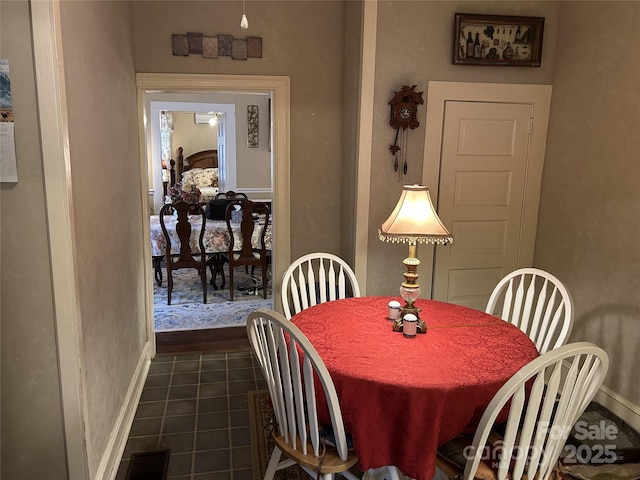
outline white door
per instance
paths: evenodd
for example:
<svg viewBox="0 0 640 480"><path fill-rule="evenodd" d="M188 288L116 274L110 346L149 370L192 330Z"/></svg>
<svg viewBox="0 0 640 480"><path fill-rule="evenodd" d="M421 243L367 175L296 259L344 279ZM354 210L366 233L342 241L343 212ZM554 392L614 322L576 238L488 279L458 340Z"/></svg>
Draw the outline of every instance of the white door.
<svg viewBox="0 0 640 480"><path fill-rule="evenodd" d="M540 186L547 118L539 119L533 101L521 102L500 101L493 97L489 101L445 100L442 107L439 165L439 177L437 185L438 214L454 237L453 245L434 248L432 298L484 310L492 289L505 274L518 268L532 265ZM533 135L535 122L544 123L544 134ZM534 147L533 142L543 143Z"/></svg>

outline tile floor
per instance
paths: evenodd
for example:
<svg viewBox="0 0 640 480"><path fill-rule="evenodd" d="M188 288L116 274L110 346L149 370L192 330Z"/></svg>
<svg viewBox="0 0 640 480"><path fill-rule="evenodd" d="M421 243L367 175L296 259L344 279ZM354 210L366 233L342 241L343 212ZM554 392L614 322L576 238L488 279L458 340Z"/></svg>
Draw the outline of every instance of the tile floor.
<svg viewBox="0 0 640 480"><path fill-rule="evenodd" d="M157 356L152 362L116 480L125 480L132 453L165 449L171 449L167 479L176 480L252 480L252 470L247 391L266 388L260 369L249 350L239 352L166 356Z"/></svg>

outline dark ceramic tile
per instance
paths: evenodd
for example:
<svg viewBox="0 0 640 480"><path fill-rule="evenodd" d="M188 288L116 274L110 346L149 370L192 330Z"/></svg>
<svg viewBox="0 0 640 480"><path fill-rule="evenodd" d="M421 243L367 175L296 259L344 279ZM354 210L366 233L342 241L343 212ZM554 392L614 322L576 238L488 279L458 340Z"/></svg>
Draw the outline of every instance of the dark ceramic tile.
<svg viewBox="0 0 640 480"><path fill-rule="evenodd" d="M231 451L232 462L232 466L233 470L237 469L250 468L252 465L252 461L251 448L248 446L244 447L234 448Z"/></svg>
<svg viewBox="0 0 640 480"><path fill-rule="evenodd" d="M228 370L236 369L241 368L249 368L253 367L252 358L245 356L241 356L234 358L228 358L227 362L227 366Z"/></svg>
<svg viewBox="0 0 640 480"><path fill-rule="evenodd" d="M157 363L153 362L150 366L149 372L149 376L159 374L166 374L171 373L173 366L173 362L169 362Z"/></svg>
<svg viewBox="0 0 640 480"><path fill-rule="evenodd" d="M215 450L199 452L195 452L195 460L193 473L200 473L230 470L230 457L228 449L222 449L220 450Z"/></svg>
<svg viewBox="0 0 640 480"><path fill-rule="evenodd" d="M226 395L221 397L213 397L203 398L199 399L198 404L198 413L226 412L228 409L228 401Z"/></svg>
<svg viewBox="0 0 640 480"><path fill-rule="evenodd" d="M201 372L200 377L200 382L204 384L207 383L212 383L223 382L227 381L227 372L224 370L214 370L210 371L205 371Z"/></svg>
<svg viewBox="0 0 640 480"><path fill-rule="evenodd" d="M141 396L141 402L148 402L164 400L166 399L168 391L168 387L158 387L156 388L147 388L143 389L143 392Z"/></svg>
<svg viewBox="0 0 640 480"><path fill-rule="evenodd" d="M123 458L130 458L131 454L134 453L157 450L158 445L159 435L150 435L152 436L133 437L129 439L126 445L125 450L123 454Z"/></svg>
<svg viewBox="0 0 640 480"><path fill-rule="evenodd" d="M155 364L162 363L173 363L176 357L172 355L163 355L159 354L153 359L153 363Z"/></svg>
<svg viewBox="0 0 640 480"><path fill-rule="evenodd" d="M183 386L171 387L169 390L169 394L168 398L171 400L186 399L193 399L197 397L198 391L197 385L191 385L187 386Z"/></svg>
<svg viewBox="0 0 640 480"><path fill-rule="evenodd" d="M248 410L237 410L239 411L234 411L230 413L230 427L240 427L249 426L249 417Z"/></svg>
<svg viewBox="0 0 640 480"><path fill-rule="evenodd" d="M130 457L132 453L168 448L171 452L168 476L171 480L253 480L251 461L251 441L248 417L248 407L247 390L266 389L266 383L258 366L250 351L221 354L156 357L152 362L128 442L115 480L125 480ZM164 422L162 437L159 430Z"/></svg>
<svg viewBox="0 0 640 480"><path fill-rule="evenodd" d="M234 480L253 480L253 471L251 468L245 469L235 469L233 470Z"/></svg>
<svg viewBox="0 0 640 480"><path fill-rule="evenodd" d="M243 368L241 369L236 369L228 371L228 381L249 380L254 381L255 376L253 368Z"/></svg>
<svg viewBox="0 0 640 480"><path fill-rule="evenodd" d="M165 449L167 448L171 450L171 454L178 453L190 452L193 450L194 436L192 431L187 433L173 434L162 435L160 438L160 449Z"/></svg>
<svg viewBox="0 0 640 480"><path fill-rule="evenodd" d="M134 437L155 435L159 435L162 424L162 418L145 418L141 419L134 419L132 427L130 433L130 437Z"/></svg>
<svg viewBox="0 0 640 480"><path fill-rule="evenodd" d="M198 415L197 423L199 431L226 428L228 428L228 416L226 412L220 413L214 413L202 414Z"/></svg>
<svg viewBox="0 0 640 480"><path fill-rule="evenodd" d="M179 475L187 475L191 473L192 463L192 453L171 453L170 456L168 471L168 476L171 477Z"/></svg>
<svg viewBox="0 0 640 480"><path fill-rule="evenodd" d="M137 418L141 418L158 417L164 415L165 401L161 401L157 402L139 403L135 416Z"/></svg>
<svg viewBox="0 0 640 480"><path fill-rule="evenodd" d="M146 380L145 384L145 388L150 387L164 387L168 386L171 378L171 374L161 374L157 375L149 375Z"/></svg>
<svg viewBox="0 0 640 480"><path fill-rule="evenodd" d="M199 375L196 371L195 373L184 373L174 374L171 380L171 386L180 385L194 385L198 384L199 379Z"/></svg>
<svg viewBox="0 0 640 480"><path fill-rule="evenodd" d="M247 394L243 394L239 395L233 395L229 397L230 411L238 410L244 410L248 409L248 398Z"/></svg>
<svg viewBox="0 0 640 480"><path fill-rule="evenodd" d="M220 371L218 370L226 371L226 358L213 358L211 359L203 358L201 365L201 372L208 371Z"/></svg>
<svg viewBox="0 0 640 480"><path fill-rule="evenodd" d="M164 421L163 430L163 434L189 432L193 432L195 428L195 415L185 415L183 416L166 417Z"/></svg>
<svg viewBox="0 0 640 480"><path fill-rule="evenodd" d="M233 448L237 447L246 446L250 446L251 442L250 427L243 427L239 428L230 428L231 436L231 444Z"/></svg>
<svg viewBox="0 0 640 480"><path fill-rule="evenodd" d="M200 361L202 357L200 354L194 354L188 354L176 356L174 358L175 362L181 362L193 360L198 361Z"/></svg>
<svg viewBox="0 0 640 480"><path fill-rule="evenodd" d="M193 480L230 480L231 476L230 471L224 471L222 472L212 472L201 474L197 474L193 476ZM234 480L235 480L235 471L234 473Z"/></svg>
<svg viewBox="0 0 640 480"><path fill-rule="evenodd" d="M228 448L229 446L229 429L216 429L218 430L201 431L199 430L196 436L196 441L195 450L198 451L219 449Z"/></svg>
<svg viewBox="0 0 640 480"><path fill-rule="evenodd" d="M204 384L200 386L200 397L204 397L223 396L227 395L227 383L214 383L212 384Z"/></svg>
<svg viewBox="0 0 640 480"><path fill-rule="evenodd" d="M190 361L176 361L174 365L174 373L198 372L200 368L200 360L192 360Z"/></svg>
<svg viewBox="0 0 640 480"><path fill-rule="evenodd" d="M197 399L188 399L186 400L175 400L167 402L166 416L184 415L196 413Z"/></svg>
<svg viewBox="0 0 640 480"><path fill-rule="evenodd" d="M250 390L256 390L256 382L252 380L248 381L244 380L246 381L241 381L229 382L229 394L246 394Z"/></svg>
<svg viewBox="0 0 640 480"><path fill-rule="evenodd" d="M235 358L252 358L252 354L251 350L246 350L242 351L230 352L226 354L228 359Z"/></svg>

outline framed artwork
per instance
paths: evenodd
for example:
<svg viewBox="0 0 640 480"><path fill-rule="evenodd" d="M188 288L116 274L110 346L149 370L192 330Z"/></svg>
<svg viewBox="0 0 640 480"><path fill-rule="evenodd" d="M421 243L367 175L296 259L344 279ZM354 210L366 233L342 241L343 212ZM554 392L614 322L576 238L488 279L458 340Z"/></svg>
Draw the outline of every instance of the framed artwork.
<svg viewBox="0 0 640 480"><path fill-rule="evenodd" d="M259 144L259 134L258 111L258 105L247 105L247 118L248 136L248 140L247 144L248 148L257 148Z"/></svg>
<svg viewBox="0 0 640 480"><path fill-rule="evenodd" d="M463 65L518 66L540 67L541 61L544 21L544 17L501 16L455 13L452 59L453 64Z"/></svg>

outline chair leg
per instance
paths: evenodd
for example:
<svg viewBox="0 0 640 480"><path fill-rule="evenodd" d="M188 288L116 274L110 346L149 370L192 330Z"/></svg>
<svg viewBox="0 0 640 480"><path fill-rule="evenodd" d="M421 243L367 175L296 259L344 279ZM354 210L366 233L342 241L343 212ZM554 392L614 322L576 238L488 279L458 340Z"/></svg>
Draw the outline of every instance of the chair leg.
<svg viewBox="0 0 640 480"><path fill-rule="evenodd" d="M230 297L230 301L234 300L233 295L234 297L234 269L231 263L229 263L229 283Z"/></svg>
<svg viewBox="0 0 640 480"><path fill-rule="evenodd" d="M157 285L160 286L162 285L163 277L161 265L161 258L159 257L153 257L153 260L154 274Z"/></svg>
<svg viewBox="0 0 640 480"><path fill-rule="evenodd" d="M267 300L267 264L266 259L263 259L262 268L262 278L263 298Z"/></svg>
<svg viewBox="0 0 640 480"><path fill-rule="evenodd" d="M167 295L168 305L171 305L171 296L173 287L173 283L172 272L170 269L167 269Z"/></svg>
<svg viewBox="0 0 640 480"><path fill-rule="evenodd" d="M203 291L203 303L206 304L207 302L207 282L206 278L207 274L206 264L203 264L201 268L199 269Z"/></svg>
<svg viewBox="0 0 640 480"><path fill-rule="evenodd" d="M211 283L214 289L214 290L223 289L225 286L226 281L225 277L224 268L225 261L221 254L214 254L214 256L210 259L208 263L211 274ZM218 274L221 276L222 282L220 287L217 286L216 281Z"/></svg>
<svg viewBox="0 0 640 480"><path fill-rule="evenodd" d="M276 471L281 457L281 450L275 445L269 462L265 472L264 480L273 480Z"/></svg>

